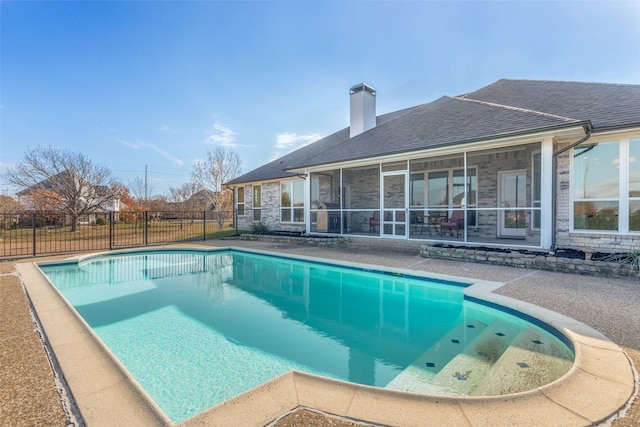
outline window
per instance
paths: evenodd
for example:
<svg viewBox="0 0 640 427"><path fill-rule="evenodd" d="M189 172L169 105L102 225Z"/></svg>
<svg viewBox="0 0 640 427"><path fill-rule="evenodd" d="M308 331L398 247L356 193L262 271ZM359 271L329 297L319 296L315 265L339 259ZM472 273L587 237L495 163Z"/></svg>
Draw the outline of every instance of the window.
<svg viewBox="0 0 640 427"><path fill-rule="evenodd" d="M448 194L449 186L449 171L428 172L428 182L427 186L428 190L428 207L448 207L449 203L449 198Z"/></svg>
<svg viewBox="0 0 640 427"><path fill-rule="evenodd" d="M469 208L467 216L467 224L471 226L476 226L476 209L477 205L476 198L477 183L476 168L468 168L466 176L466 199L465 196L465 176L464 169L452 169L427 172L427 207L433 212L439 212L440 215L449 216L448 210L455 208Z"/></svg>
<svg viewBox="0 0 640 427"><path fill-rule="evenodd" d="M261 221L261 186L259 185L254 185L253 188L253 221Z"/></svg>
<svg viewBox="0 0 640 427"><path fill-rule="evenodd" d="M244 216L245 214L245 187L238 187L237 190L237 215L240 216Z"/></svg>
<svg viewBox="0 0 640 427"><path fill-rule="evenodd" d="M410 175L410 207L419 207L424 206L424 189L424 173L414 173Z"/></svg>
<svg viewBox="0 0 640 427"><path fill-rule="evenodd" d="M620 157L620 141L609 141L599 143L582 145L573 149L573 228L577 230L587 230L618 231L619 225L619 195L620 171L619 167Z"/></svg>
<svg viewBox="0 0 640 427"><path fill-rule="evenodd" d="M629 214L629 230L633 232L640 232L640 138L636 138L629 141L628 170L629 175L628 180Z"/></svg>
<svg viewBox="0 0 640 427"><path fill-rule="evenodd" d="M281 222L294 222L299 223L304 222L304 181L296 180L296 181L281 182Z"/></svg>
<svg viewBox="0 0 640 427"><path fill-rule="evenodd" d="M541 208L541 154L539 151L532 154L532 206L535 208ZM533 211L533 221L531 225L531 229L540 229L541 225L541 212L539 209Z"/></svg>
<svg viewBox="0 0 640 427"><path fill-rule="evenodd" d="M454 207L476 207L476 195L477 181L475 168L469 168L467 171L467 185L466 191L468 200L465 199L465 176L464 169L459 169L435 171L428 173L427 192L428 207L441 207L445 208Z"/></svg>

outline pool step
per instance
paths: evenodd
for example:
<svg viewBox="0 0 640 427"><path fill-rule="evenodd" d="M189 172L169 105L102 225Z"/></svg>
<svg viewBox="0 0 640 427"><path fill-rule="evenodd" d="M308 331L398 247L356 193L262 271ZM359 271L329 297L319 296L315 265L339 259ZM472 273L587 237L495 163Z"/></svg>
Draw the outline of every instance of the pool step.
<svg viewBox="0 0 640 427"><path fill-rule="evenodd" d="M523 330L486 375L484 379L471 394L476 395L498 395L508 393L514 393L533 389L557 379L571 368L573 361L573 355L567 348L542 336L534 328L528 327Z"/></svg>
<svg viewBox="0 0 640 427"><path fill-rule="evenodd" d="M459 354L450 361L431 381L430 388L446 394L461 395L469 395L481 384L488 373L521 331L517 326L497 320L483 330L479 337L472 342Z"/></svg>
<svg viewBox="0 0 640 427"><path fill-rule="evenodd" d="M477 338L488 325L480 321L475 320L461 323L441 337L433 346L420 356L402 372L385 386L385 388L406 391L427 393L433 391L430 385L430 381L437 373L440 370L466 346Z"/></svg>

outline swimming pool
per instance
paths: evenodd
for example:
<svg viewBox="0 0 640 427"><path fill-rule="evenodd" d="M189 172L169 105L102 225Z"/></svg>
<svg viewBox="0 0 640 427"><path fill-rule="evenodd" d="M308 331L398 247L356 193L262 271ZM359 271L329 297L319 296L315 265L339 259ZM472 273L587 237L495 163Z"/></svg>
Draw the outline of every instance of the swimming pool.
<svg viewBox="0 0 640 427"><path fill-rule="evenodd" d="M426 280L422 277L372 271L227 250L211 252L183 251L132 253L125 255L97 257L78 262L41 265L42 270L173 421L179 421L291 369L295 369L362 384L419 392L464 395L516 392L552 381L568 371L574 357L560 335L506 312L489 308L480 301L470 301L463 296L464 284Z"/></svg>

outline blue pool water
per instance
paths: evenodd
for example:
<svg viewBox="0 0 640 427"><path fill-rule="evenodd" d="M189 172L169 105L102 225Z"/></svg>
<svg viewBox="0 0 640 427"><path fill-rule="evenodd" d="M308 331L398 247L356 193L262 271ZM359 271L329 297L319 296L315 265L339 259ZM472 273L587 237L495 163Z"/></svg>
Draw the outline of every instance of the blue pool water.
<svg viewBox="0 0 640 427"><path fill-rule="evenodd" d="M501 376L512 378L538 361L544 370L551 360L559 365L550 376L562 375L571 365L573 354L557 337L520 318L464 299L464 285L275 257L230 250L221 251L160 251L96 257L80 263L43 264L39 267L169 417L176 423L293 369L362 384L418 392L457 394L500 394L500 386L513 393L513 385L503 386ZM508 360L498 373L497 360ZM554 380L545 372L543 381Z"/></svg>

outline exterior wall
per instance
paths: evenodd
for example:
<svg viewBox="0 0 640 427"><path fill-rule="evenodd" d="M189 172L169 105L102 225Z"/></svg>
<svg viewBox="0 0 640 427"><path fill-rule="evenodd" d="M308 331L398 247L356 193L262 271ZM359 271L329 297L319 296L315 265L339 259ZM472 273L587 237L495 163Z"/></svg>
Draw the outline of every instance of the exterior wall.
<svg viewBox="0 0 640 427"><path fill-rule="evenodd" d="M261 221L253 221L253 185L249 185L245 186L245 215L238 216L238 228L242 230L250 230L253 224L259 222L267 226L269 230L301 231L305 230L305 224L280 224L280 181L268 182L262 184L261 201Z"/></svg>
<svg viewBox="0 0 640 427"><path fill-rule="evenodd" d="M501 244L496 238L496 224L498 220L499 171L520 170L526 171L526 206L532 206L532 154L542 148L538 142L521 146L467 153L467 166L477 170L477 206L488 210L476 212L478 225L468 227L467 234L470 243ZM572 151L557 157L556 184L556 199L555 248L568 248L591 252L613 252L617 253L635 251L640 247L640 233L571 231L572 199L572 178L571 171ZM360 168L358 172L349 176L349 169L344 170L343 185L346 190L345 210L341 219L345 232L369 234L369 218L379 205L379 183L376 175L374 184L368 170ZM304 231L305 225L280 223L280 181L262 183L262 223L273 230L294 231ZM411 162L410 173L421 171L463 167L463 155L446 158L434 158L416 159ZM252 223L252 185L247 185L245 192L245 215L238 218L238 226L242 229L249 229ZM532 215L529 209L526 219L526 243L535 246L540 242L540 231L531 228ZM339 186L330 187L328 181L319 183L319 197L336 200ZM312 230L314 225L313 218L320 210L311 203L309 219ZM618 139L615 134L608 134L606 140ZM592 137L592 141L597 142L603 139ZM546 209L542 215L551 215ZM473 206L466 206L472 212ZM433 240L434 236L424 237ZM553 149L560 149L560 144Z"/></svg>
<svg viewBox="0 0 640 427"><path fill-rule="evenodd" d="M237 225L239 230L246 230L250 229L252 222L252 215L253 199L252 195L253 185L245 185L244 188L244 215L238 215L237 220L238 224ZM237 189L236 191L236 201L237 199Z"/></svg>

